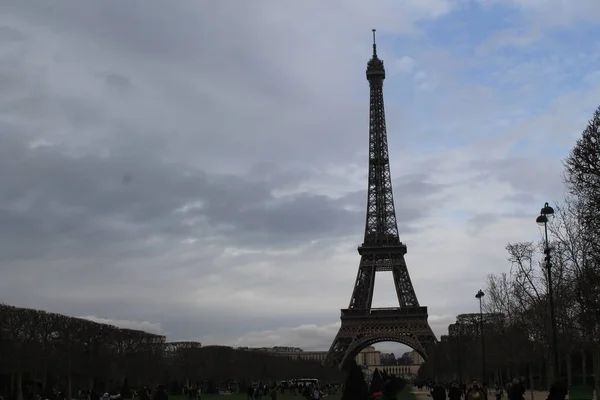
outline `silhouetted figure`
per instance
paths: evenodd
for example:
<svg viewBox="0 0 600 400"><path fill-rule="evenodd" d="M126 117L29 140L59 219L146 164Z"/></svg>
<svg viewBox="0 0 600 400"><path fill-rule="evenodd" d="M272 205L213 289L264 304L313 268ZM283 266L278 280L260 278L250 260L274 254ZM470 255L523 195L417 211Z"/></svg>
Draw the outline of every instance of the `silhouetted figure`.
<svg viewBox="0 0 600 400"><path fill-rule="evenodd" d="M382 394L383 400L395 400L397 399L396 390L396 384L395 386L391 379L387 379L389 380L386 380L383 387Z"/></svg>
<svg viewBox="0 0 600 400"><path fill-rule="evenodd" d="M510 385L507 389L507 393L509 400L524 400L525 390L524 385L517 379L513 379L512 383Z"/></svg>
<svg viewBox="0 0 600 400"><path fill-rule="evenodd" d="M163 385L158 385L157 389L154 395L153 400L168 400L168 395Z"/></svg>
<svg viewBox="0 0 600 400"><path fill-rule="evenodd" d="M567 397L568 391L565 384L561 381L558 381L553 384L552 384L548 395L547 400L563 400Z"/></svg>
<svg viewBox="0 0 600 400"><path fill-rule="evenodd" d="M483 386L476 382L475 381L467 392L465 396L465 400L487 400L487 391Z"/></svg>
<svg viewBox="0 0 600 400"><path fill-rule="evenodd" d="M503 390L501 386L500 385L496 385L495 388L495 394L496 400L501 400L503 396Z"/></svg>
<svg viewBox="0 0 600 400"><path fill-rule="evenodd" d="M433 388L430 393L433 400L446 400L446 392L445 388L441 385L437 384Z"/></svg>
<svg viewBox="0 0 600 400"><path fill-rule="evenodd" d="M450 388L448 392L448 399L451 400L460 400L463 394L461 390L457 384L453 384Z"/></svg>

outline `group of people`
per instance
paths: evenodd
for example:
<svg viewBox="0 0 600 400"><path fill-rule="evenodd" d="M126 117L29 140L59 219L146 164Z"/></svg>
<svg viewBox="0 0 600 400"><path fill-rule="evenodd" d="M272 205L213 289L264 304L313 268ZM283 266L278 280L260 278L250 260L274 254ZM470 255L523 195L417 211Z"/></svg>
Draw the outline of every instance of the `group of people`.
<svg viewBox="0 0 600 400"><path fill-rule="evenodd" d="M489 389L483 384L475 381L468 385L461 383L453 383L447 386L430 384L426 386L431 387L430 394L433 400L488 400ZM515 378L504 385L496 384L494 392L495 400L503 400L506 393L506 400L524 400L526 390L523 381ZM568 393L566 385L559 380L551 386L547 400L564 400Z"/></svg>
<svg viewBox="0 0 600 400"><path fill-rule="evenodd" d="M434 385L427 385L431 388L430 393L433 400L488 400L489 390L485 385L474 380L470 385L463 383L454 382L446 386L440 384ZM507 396L507 400L524 400L525 388L523 383L519 379L515 379L503 386L499 384L495 385L494 395L496 400L502 400L505 392Z"/></svg>
<svg viewBox="0 0 600 400"><path fill-rule="evenodd" d="M102 393L95 389L87 390L79 390L77 397L80 400L119 400L124 399L147 400L168 400L168 395L164 385L157 385L157 387L153 390L146 386L143 387L136 391L128 391L128 393L121 394L115 391L111 391ZM64 400L64 396L57 395L59 396L47 400Z"/></svg>
<svg viewBox="0 0 600 400"><path fill-rule="evenodd" d="M80 400L117 400L121 398L121 394L112 394L112 395L107 392L101 394L94 390L78 390L77 395L73 397ZM50 392L44 395L38 394L34 394L30 396L23 396L26 398L37 400L65 400L66 396L63 392L57 389L55 389ZM0 396L0 400L4 400L4 396Z"/></svg>
<svg viewBox="0 0 600 400"><path fill-rule="evenodd" d="M133 398L139 400L168 400L168 394L166 389L164 385L159 384L153 392L150 388L146 386L141 389L137 392L133 392Z"/></svg>
<svg viewBox="0 0 600 400"><path fill-rule="evenodd" d="M187 385L189 386L184 386L182 389L182 394L189 400L201 400L202 396L202 390L199 385Z"/></svg>
<svg viewBox="0 0 600 400"><path fill-rule="evenodd" d="M288 388L292 394L300 393L306 400L319 400L328 394L317 385L309 384L298 385L294 384L285 385L279 384L266 385L266 384L257 383L248 387L246 392L247 396L247 400L262 400L263 396L270 397L270 400L277 400L279 390L283 395Z"/></svg>

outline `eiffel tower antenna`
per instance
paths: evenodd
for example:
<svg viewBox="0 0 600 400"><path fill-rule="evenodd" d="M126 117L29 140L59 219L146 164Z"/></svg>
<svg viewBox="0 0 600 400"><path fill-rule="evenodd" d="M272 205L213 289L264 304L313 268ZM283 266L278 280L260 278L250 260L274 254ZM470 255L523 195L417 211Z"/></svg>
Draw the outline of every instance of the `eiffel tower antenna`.
<svg viewBox="0 0 600 400"><path fill-rule="evenodd" d="M385 78L385 71L383 61L377 57L375 37L376 30L373 28L373 54L367 65L366 75L370 89L369 155L366 219L363 244L357 248L361 258L354 287L348 308L341 310L341 327L330 348L326 362L344 369L353 358L364 348L378 342L393 341L404 344L412 348L426 360L428 347L438 341L429 325L427 307L420 306L414 290L404 257L407 252L406 245L400 241L397 224L393 195L390 167L383 92L383 82ZM391 271L393 277L398 303L398 307L381 309L372 308L373 293L376 273L382 271Z"/></svg>
<svg viewBox="0 0 600 400"><path fill-rule="evenodd" d="M376 29L372 29L373 39L373 56L375 57L377 56L376 51Z"/></svg>

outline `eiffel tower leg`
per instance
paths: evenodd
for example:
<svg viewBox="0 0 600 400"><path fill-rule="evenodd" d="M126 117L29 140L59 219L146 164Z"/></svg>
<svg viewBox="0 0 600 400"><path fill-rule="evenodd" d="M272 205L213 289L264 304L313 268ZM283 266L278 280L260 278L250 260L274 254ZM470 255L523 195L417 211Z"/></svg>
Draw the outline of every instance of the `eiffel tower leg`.
<svg viewBox="0 0 600 400"><path fill-rule="evenodd" d="M418 307L419 303L415 291L403 256L398 257L398 255L389 255L393 258L396 258L392 271L396 293L399 303L403 307Z"/></svg>
<svg viewBox="0 0 600 400"><path fill-rule="evenodd" d="M349 307L350 308L370 309L372 303L375 279L375 272L374 257L369 255L363 255L361 259L352 296Z"/></svg>
<svg viewBox="0 0 600 400"><path fill-rule="evenodd" d="M344 330L340 329L333 342L331 346L326 359L325 364L330 367L336 367L342 370L346 369L344 365L342 364L348 352L349 347L352 342L352 338L350 334Z"/></svg>

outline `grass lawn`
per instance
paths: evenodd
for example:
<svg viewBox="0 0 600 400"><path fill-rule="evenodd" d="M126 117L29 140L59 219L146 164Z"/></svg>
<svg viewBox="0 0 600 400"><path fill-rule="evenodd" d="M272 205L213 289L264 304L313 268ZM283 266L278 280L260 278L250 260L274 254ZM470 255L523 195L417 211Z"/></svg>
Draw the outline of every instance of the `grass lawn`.
<svg viewBox="0 0 600 400"><path fill-rule="evenodd" d="M412 387L408 385L397 395L398 400L415 400L416 398L415 394L412 391Z"/></svg>
<svg viewBox="0 0 600 400"><path fill-rule="evenodd" d="M238 393L226 395L212 394L203 394L200 400L246 400L247 398L246 394ZM279 391L277 394L277 400L305 400L305 398L298 394L294 395L289 393L281 394ZM324 399L331 400L339 400L341 396L341 391L339 391L338 394L333 395L329 395ZM169 400L187 400L186 396L175 396L169 395ZM262 400L271 400L270 396L262 396ZM408 398L406 399L397 399L400 400L412 400Z"/></svg>

